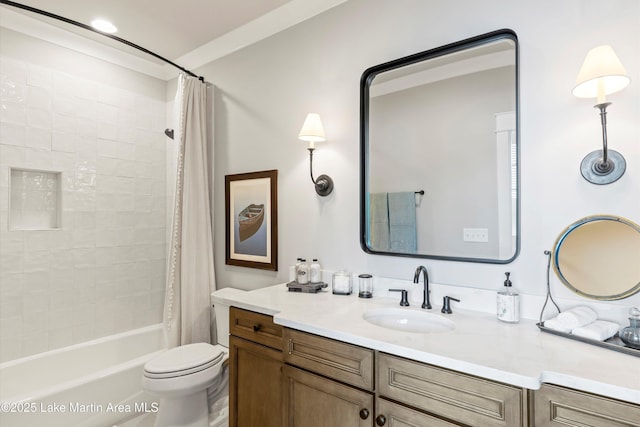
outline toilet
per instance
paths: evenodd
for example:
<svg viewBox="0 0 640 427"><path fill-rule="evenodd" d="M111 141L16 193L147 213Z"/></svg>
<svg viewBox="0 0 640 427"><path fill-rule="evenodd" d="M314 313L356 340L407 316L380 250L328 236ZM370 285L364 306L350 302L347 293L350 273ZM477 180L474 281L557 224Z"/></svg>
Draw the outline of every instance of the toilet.
<svg viewBox="0 0 640 427"><path fill-rule="evenodd" d="M229 306L222 298L215 297L215 292L212 296L216 321L216 331L219 344L195 343L173 348L166 351L145 364L142 382L143 389L159 398L159 409L156 415L155 427L209 427L209 406L216 403L209 401L209 395L218 400L228 399L228 390L220 391L226 387L228 380L228 370L225 365L228 358ZM214 425L219 425L219 419Z"/></svg>

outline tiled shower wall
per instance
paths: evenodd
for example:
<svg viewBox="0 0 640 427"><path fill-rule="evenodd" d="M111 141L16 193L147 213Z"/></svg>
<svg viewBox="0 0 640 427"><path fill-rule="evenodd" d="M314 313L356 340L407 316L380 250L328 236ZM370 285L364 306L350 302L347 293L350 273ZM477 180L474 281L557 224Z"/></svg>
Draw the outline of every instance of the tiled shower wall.
<svg viewBox="0 0 640 427"><path fill-rule="evenodd" d="M165 268L166 190L165 103L139 94L6 57L0 57L0 357L1 362L160 322L163 308ZM62 204L59 230L9 230L9 171L11 167L61 173ZM22 199L42 197L39 192L21 194Z"/></svg>

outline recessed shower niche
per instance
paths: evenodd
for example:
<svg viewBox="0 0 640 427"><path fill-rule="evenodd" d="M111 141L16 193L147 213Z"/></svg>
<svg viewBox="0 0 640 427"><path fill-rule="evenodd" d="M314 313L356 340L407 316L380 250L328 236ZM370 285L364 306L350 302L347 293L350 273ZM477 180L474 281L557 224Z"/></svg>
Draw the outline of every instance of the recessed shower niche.
<svg viewBox="0 0 640 427"><path fill-rule="evenodd" d="M53 230L61 228L61 172L28 169L10 168L9 230Z"/></svg>

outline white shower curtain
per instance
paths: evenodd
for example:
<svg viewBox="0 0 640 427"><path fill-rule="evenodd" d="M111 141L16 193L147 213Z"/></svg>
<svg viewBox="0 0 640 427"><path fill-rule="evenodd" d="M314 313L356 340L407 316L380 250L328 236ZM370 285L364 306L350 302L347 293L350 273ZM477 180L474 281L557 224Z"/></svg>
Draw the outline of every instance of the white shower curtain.
<svg viewBox="0 0 640 427"><path fill-rule="evenodd" d="M215 288L210 198L208 176L206 101L207 88L205 83L194 77L180 75L175 103L177 125L174 131L175 142L179 145L177 160L176 188L172 229L168 264L164 316L169 348L196 342L210 342L211 309L210 304L210 294Z"/></svg>

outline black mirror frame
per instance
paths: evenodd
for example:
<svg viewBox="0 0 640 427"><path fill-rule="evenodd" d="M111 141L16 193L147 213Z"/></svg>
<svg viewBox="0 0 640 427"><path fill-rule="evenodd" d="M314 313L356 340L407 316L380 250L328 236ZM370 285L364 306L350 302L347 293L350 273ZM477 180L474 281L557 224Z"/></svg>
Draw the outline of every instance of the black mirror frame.
<svg viewBox="0 0 640 427"><path fill-rule="evenodd" d="M507 264L513 262L519 254L521 243L520 216L520 122L519 57L519 45L516 33L510 29L501 29L418 53L380 64L366 69L361 77L360 84L360 244L364 252L369 254L466 262L498 264ZM515 81L516 129L517 200L516 207L516 247L512 257L505 260L482 258L475 258L403 253L372 250L367 244L367 210L368 176L369 114L369 86L377 74L398 68L484 44L500 39L509 39L515 42L515 66L516 72Z"/></svg>

